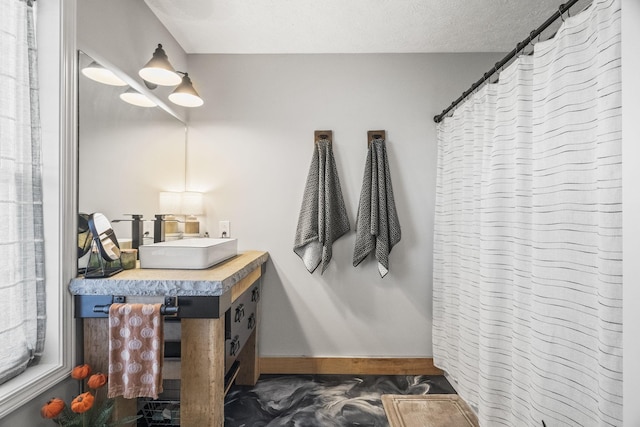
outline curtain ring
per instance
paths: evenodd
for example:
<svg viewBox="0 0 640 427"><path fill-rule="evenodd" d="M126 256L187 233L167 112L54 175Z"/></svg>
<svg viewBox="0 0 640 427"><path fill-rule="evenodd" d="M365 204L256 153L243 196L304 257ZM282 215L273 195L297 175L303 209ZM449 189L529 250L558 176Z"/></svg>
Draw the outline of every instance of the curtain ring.
<svg viewBox="0 0 640 427"><path fill-rule="evenodd" d="M562 4L559 6L559 10L560 16L559 16L563 23L565 22L565 20L563 16L563 10L564 4Z"/></svg>
<svg viewBox="0 0 640 427"><path fill-rule="evenodd" d="M535 31L536 30L532 31L531 32L528 39L529 40L528 45L532 46L531 47L531 53L533 53L534 49L535 43L538 43L540 40L540 34L539 32L537 40L534 44L535 34L534 36Z"/></svg>

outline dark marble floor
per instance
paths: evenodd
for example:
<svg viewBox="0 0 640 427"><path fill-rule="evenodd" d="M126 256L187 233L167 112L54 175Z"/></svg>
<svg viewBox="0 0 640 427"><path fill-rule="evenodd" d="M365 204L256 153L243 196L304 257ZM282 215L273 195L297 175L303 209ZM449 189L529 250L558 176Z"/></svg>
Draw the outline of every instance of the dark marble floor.
<svg viewBox="0 0 640 427"><path fill-rule="evenodd" d="M262 375L255 387L233 386L227 395L225 402L225 427L387 427L388 424L380 398L382 394L450 394L455 392L444 376L362 376L330 375Z"/></svg>

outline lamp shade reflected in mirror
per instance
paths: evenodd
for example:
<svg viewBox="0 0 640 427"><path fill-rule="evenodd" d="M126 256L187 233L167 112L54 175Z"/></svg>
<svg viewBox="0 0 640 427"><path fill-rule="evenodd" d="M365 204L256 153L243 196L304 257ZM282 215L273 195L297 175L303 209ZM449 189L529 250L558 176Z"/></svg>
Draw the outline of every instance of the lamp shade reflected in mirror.
<svg viewBox="0 0 640 427"><path fill-rule="evenodd" d="M204 214L203 199L203 193L197 192L183 192L182 195L182 213L186 215L200 215Z"/></svg>
<svg viewBox="0 0 640 427"><path fill-rule="evenodd" d="M106 68L100 64L95 61L93 61L83 68L82 69L82 74L91 79L98 82L109 85L116 86L126 86L127 83L117 76L113 71Z"/></svg>
<svg viewBox="0 0 640 427"><path fill-rule="evenodd" d="M156 103L154 102L145 95L141 93L130 87L124 93L120 94L120 98L124 101L132 105L149 108L151 107L155 107Z"/></svg>
<svg viewBox="0 0 640 427"><path fill-rule="evenodd" d="M159 203L160 213L164 214L177 215L182 213L182 193L178 192L159 192Z"/></svg>

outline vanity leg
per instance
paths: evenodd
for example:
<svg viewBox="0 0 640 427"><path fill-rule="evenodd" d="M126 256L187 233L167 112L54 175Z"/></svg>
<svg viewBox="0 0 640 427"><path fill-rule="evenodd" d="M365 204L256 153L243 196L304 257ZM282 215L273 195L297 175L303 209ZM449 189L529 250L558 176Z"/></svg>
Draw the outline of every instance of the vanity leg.
<svg viewBox="0 0 640 427"><path fill-rule="evenodd" d="M222 427L224 423L224 344L225 340L224 325L224 317L216 319L181 319L181 393L180 414L182 427Z"/></svg>
<svg viewBox="0 0 640 427"><path fill-rule="evenodd" d="M83 321L84 363L89 364L94 373L100 372L108 374L109 370L109 331L107 318L85 318ZM114 420L136 415L137 411L137 399L126 399L121 396L116 398L112 418ZM106 392L101 391L100 396L106 395Z"/></svg>
<svg viewBox="0 0 640 427"><path fill-rule="evenodd" d="M260 374L260 369L258 353L257 334L257 327L251 334L237 358L240 364L240 370L236 378L235 383L238 385L245 385L254 386L258 381Z"/></svg>

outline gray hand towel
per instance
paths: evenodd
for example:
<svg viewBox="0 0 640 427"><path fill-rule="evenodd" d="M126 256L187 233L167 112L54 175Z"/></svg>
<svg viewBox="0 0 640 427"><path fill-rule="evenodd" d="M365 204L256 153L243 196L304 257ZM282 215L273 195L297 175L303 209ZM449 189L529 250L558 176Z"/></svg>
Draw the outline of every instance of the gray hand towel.
<svg viewBox="0 0 640 427"><path fill-rule="evenodd" d="M353 263L355 267L373 251L378 262L378 269L382 278L389 272L389 255L394 245L401 240L401 231L394 200L385 144L384 139L374 139L370 145L367 157L356 223L356 238Z"/></svg>
<svg viewBox="0 0 640 427"><path fill-rule="evenodd" d="M302 260L309 272L313 273L322 260L322 272L324 272L332 256L332 246L333 242L350 230L350 226L342 193L330 141L326 140L317 140L306 184L295 237L294 251Z"/></svg>

